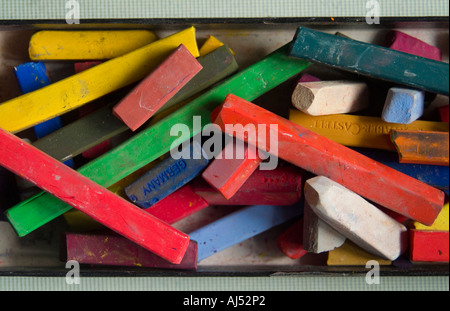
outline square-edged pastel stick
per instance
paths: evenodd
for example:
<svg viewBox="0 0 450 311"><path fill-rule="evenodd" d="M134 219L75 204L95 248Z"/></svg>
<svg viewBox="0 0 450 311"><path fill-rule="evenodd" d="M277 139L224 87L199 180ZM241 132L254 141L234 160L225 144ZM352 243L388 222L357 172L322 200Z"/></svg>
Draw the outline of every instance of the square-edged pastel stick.
<svg viewBox="0 0 450 311"><path fill-rule="evenodd" d="M184 146L190 154L184 154L184 151L171 153L169 157L164 160L141 177L126 187L124 190L129 199L134 203L142 208L146 209L157 203L183 186L202 173L209 163L209 161L199 141L193 140Z"/></svg>
<svg viewBox="0 0 450 311"><path fill-rule="evenodd" d="M301 204L297 204L292 206L252 206L243 208L194 231L189 234L192 240L198 242L198 260L201 261L223 250L257 235L302 215L303 209Z"/></svg>
<svg viewBox="0 0 450 311"><path fill-rule="evenodd" d="M210 165L206 168L202 174L203 179L207 181L211 186L221 193L227 199L232 198L259 166L262 161L258 154L258 150L253 146L249 146L243 141L232 139L226 144L224 148L215 158Z"/></svg>
<svg viewBox="0 0 450 311"><path fill-rule="evenodd" d="M185 46L182 44L167 58L151 73L144 79L124 98L113 108L114 115L124 122L132 131L136 131L140 127L147 121L185 85L200 71L203 67Z"/></svg>
<svg viewBox="0 0 450 311"><path fill-rule="evenodd" d="M350 149L311 131L233 94L229 94L223 103L211 114L214 121L226 134L233 135L270 153L276 154L280 159L297 166L313 174L325 176L331 179L371 201L412 219L422 222L426 225L433 223L443 206L445 198L445 193L439 190L362 155ZM253 125L255 130L262 128L266 129L256 135L249 135L245 136L243 132L232 131L224 125L236 123L244 124L248 127ZM277 135L277 150L271 150L271 146L266 146L266 137ZM271 129L273 124L277 125L276 129ZM371 187L362 187L368 183Z"/></svg>
<svg viewBox="0 0 450 311"><path fill-rule="evenodd" d="M449 231L434 231L422 230L410 229L410 260L413 262L449 262Z"/></svg>
<svg viewBox="0 0 450 311"><path fill-rule="evenodd" d="M303 231L304 219L302 218L295 222L279 235L276 241L277 247L287 256L292 259L299 259L309 252L303 248Z"/></svg>
<svg viewBox="0 0 450 311"><path fill-rule="evenodd" d="M421 118L424 112L425 106L425 92L420 90L398 87L389 89L382 113L382 120L386 122L401 124L409 124Z"/></svg>
<svg viewBox="0 0 450 311"><path fill-rule="evenodd" d="M376 45L326 33L303 27L299 27L295 35L294 42L292 46L291 53L292 57L298 58L314 62L377 79L383 80L431 92L445 95L449 95L449 64L447 63L417 56Z"/></svg>
<svg viewBox="0 0 450 311"><path fill-rule="evenodd" d="M191 240L182 261L178 264L174 264L167 261L144 248L113 232L94 232L90 233L65 233L65 261L74 260L82 264L97 265L135 267L163 269L192 270L197 270L197 243Z"/></svg>
<svg viewBox="0 0 450 311"><path fill-rule="evenodd" d="M437 47L431 45L419 39L405 33L397 30L389 31L386 37L389 48L398 51L418 56L432 59L438 61L442 61L442 55L441 50Z"/></svg>
<svg viewBox="0 0 450 311"><path fill-rule="evenodd" d="M179 231L154 217L120 197L116 195L34 147L26 143L16 136L0 128L0 164L9 170L33 183L63 201L80 210L111 229L152 252L173 263L180 263L189 244L189 236Z"/></svg>

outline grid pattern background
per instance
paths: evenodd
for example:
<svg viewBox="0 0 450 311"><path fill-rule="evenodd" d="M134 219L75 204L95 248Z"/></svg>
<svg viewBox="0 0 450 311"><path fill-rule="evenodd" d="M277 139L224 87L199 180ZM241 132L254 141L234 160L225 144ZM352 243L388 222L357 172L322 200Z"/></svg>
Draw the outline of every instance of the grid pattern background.
<svg viewBox="0 0 450 311"><path fill-rule="evenodd" d="M80 19L127 19L150 18L238 18L297 17L366 17L375 2L379 3L380 17L449 16L449 0L430 0L426 1L414 0L282 0L149 0L20 0L13 1L9 0L0 0L0 20L60 19L64 20L67 12L71 7L71 1L78 2L80 7Z"/></svg>

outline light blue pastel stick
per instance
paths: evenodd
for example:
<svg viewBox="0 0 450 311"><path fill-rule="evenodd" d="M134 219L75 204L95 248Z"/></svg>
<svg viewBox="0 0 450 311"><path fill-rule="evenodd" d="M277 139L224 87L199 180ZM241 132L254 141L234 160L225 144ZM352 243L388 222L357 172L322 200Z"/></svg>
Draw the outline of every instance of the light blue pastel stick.
<svg viewBox="0 0 450 311"><path fill-rule="evenodd" d="M190 233L190 238L198 243L198 262L221 251L257 235L302 215L303 215L303 207L302 202L292 206L268 206L262 205L245 207L218 220Z"/></svg>
<svg viewBox="0 0 450 311"><path fill-rule="evenodd" d="M29 62L15 67L15 73L19 86L21 90L24 94L32 92L49 85L51 82L47 74L46 65L42 62ZM33 129L37 138L41 138L61 128L62 126L62 122L60 117L56 117L40 124L35 125ZM69 159L63 163L73 168L75 167L75 163L73 159Z"/></svg>
<svg viewBox="0 0 450 311"><path fill-rule="evenodd" d="M385 122L401 124L409 124L419 119L424 114L425 100L425 92L420 90L397 87L389 89L382 115L382 118Z"/></svg>

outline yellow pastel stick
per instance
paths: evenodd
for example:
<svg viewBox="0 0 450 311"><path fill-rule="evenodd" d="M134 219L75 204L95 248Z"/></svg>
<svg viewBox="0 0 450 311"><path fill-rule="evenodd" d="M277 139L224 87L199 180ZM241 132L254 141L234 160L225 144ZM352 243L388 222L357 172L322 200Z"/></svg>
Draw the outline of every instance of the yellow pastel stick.
<svg viewBox="0 0 450 311"><path fill-rule="evenodd" d="M416 230L431 231L449 231L449 203L447 203L442 209L432 226L426 226L418 222L414 222L414 226Z"/></svg>
<svg viewBox="0 0 450 311"><path fill-rule="evenodd" d="M381 118L342 114L323 116L311 116L295 109L291 109L289 119L293 122L345 146L352 147L358 147L397 151L390 138L390 133L392 129L414 130L425 131L436 131L449 132L449 123L428 121L416 121L410 124L397 124L384 122Z"/></svg>
<svg viewBox="0 0 450 311"><path fill-rule="evenodd" d="M147 30L98 30L70 31L44 30L36 33L31 37L29 45L29 56L32 61L65 60L105 60L121 56L146 45L150 44L158 39L156 35L152 32Z"/></svg>
<svg viewBox="0 0 450 311"><path fill-rule="evenodd" d="M351 241L347 240L341 247L340 247L328 252L327 266L365 266L368 261L375 260L381 265L391 265L391 261L377 257L365 251Z"/></svg>
<svg viewBox="0 0 450 311"><path fill-rule="evenodd" d="M110 60L67 78L35 91L19 96L0 105L0 127L12 133L16 133L70 111L112 92L129 85L142 79L155 69L163 60L182 43L197 58L199 54L194 27L191 27L119 57Z"/></svg>
<svg viewBox="0 0 450 311"><path fill-rule="evenodd" d="M203 56L208 54L218 48L224 45L224 43L219 40L215 37L211 35L210 35L208 39L205 42L200 49L200 56ZM236 54L230 49L231 53L234 55Z"/></svg>

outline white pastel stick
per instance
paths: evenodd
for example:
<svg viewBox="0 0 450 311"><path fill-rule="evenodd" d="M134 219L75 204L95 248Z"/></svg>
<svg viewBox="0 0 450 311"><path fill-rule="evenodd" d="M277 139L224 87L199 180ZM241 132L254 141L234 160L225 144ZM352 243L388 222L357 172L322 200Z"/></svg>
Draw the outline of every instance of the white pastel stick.
<svg viewBox="0 0 450 311"><path fill-rule="evenodd" d="M317 254L330 251L335 249L343 245L346 239L346 237L341 234L317 216L306 201L304 205L303 228L303 247L306 251Z"/></svg>
<svg viewBox="0 0 450 311"><path fill-rule="evenodd" d="M323 176L319 176L307 180L305 184L305 199L316 215L340 233L368 252L381 257L392 261L398 258L407 248L407 228L383 212L360 196L328 178Z"/></svg>
<svg viewBox="0 0 450 311"><path fill-rule="evenodd" d="M334 81L325 81L303 82L298 83L292 95L292 105L302 112L315 116L349 113L363 110L369 106L369 89L366 83L356 81L338 80Z"/></svg>

